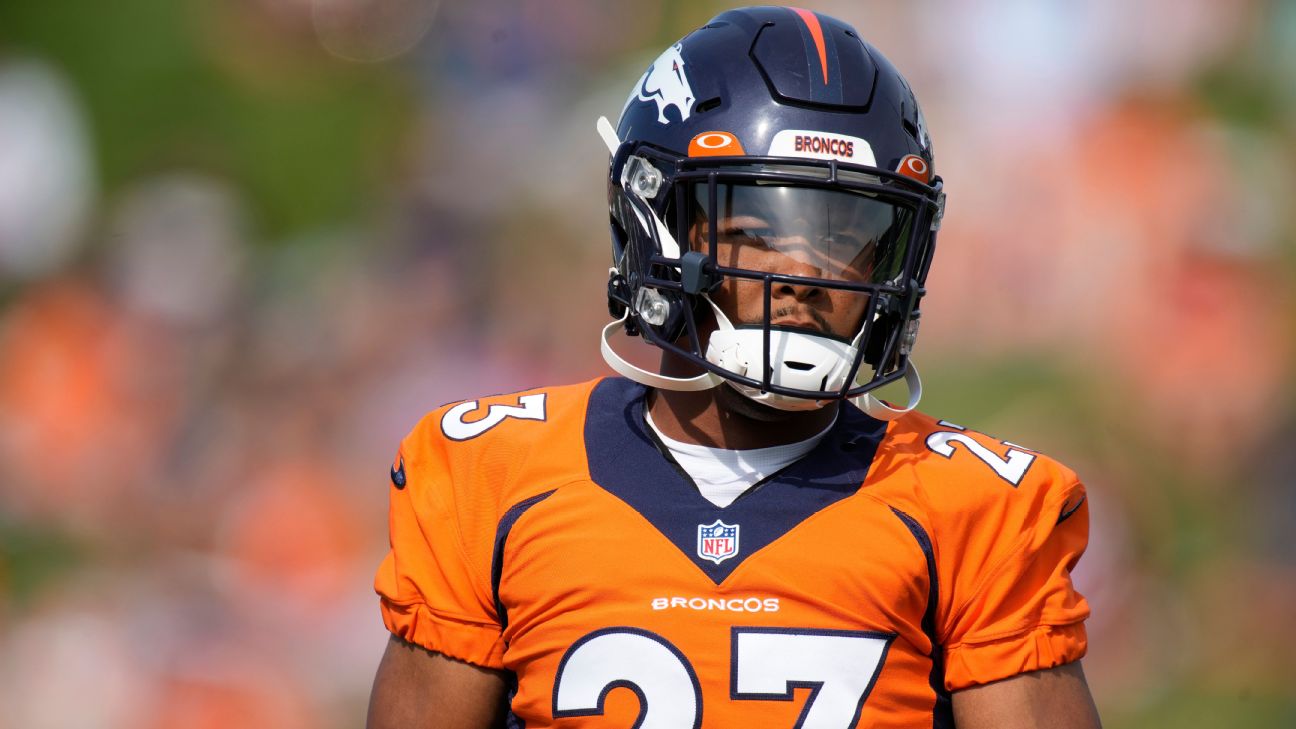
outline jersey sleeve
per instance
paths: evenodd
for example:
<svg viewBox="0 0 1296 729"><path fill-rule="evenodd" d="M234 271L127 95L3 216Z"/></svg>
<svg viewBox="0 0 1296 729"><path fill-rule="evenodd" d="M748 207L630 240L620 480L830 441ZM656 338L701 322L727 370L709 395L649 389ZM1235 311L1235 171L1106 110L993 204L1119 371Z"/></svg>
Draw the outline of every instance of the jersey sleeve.
<svg viewBox="0 0 1296 729"><path fill-rule="evenodd" d="M374 586L381 598L380 607L385 626L402 639L453 658L490 668L502 668L503 639L491 596L489 568L468 545L462 517L462 493L457 492L440 437L427 436L418 428L402 442L393 471L389 509L390 548L377 573Z"/></svg>
<svg viewBox="0 0 1296 729"><path fill-rule="evenodd" d="M940 635L945 651L945 684L951 691L1080 660L1087 650L1084 622L1089 613L1088 605L1072 584L1071 573L1087 546L1089 515L1085 488L1071 471L1040 456L1022 483L1014 487L994 480L962 483L963 490L981 495L953 512L943 526L938 557L942 581L951 587Z"/></svg>

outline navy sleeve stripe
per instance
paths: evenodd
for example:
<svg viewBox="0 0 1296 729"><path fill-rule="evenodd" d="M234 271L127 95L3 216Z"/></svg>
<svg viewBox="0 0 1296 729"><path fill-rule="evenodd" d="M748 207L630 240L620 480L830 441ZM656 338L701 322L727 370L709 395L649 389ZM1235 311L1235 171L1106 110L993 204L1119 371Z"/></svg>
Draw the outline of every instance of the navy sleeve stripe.
<svg viewBox="0 0 1296 729"><path fill-rule="evenodd" d="M502 629L507 626L507 612L501 601L499 594L503 565L503 552L509 535L517 520L529 509L555 493L554 489L526 499L509 508L498 523L493 548L491 572L492 593L499 622Z"/></svg>
<svg viewBox="0 0 1296 729"><path fill-rule="evenodd" d="M944 647L939 644L936 629L936 613L939 603L939 581L932 543L928 533L916 519L901 510L891 507L894 514L904 523L919 545L925 557L929 578L929 595L927 607L922 620L922 628L932 644L932 665L928 680L936 697L933 709L933 729L953 729L954 725L950 693L944 688Z"/></svg>

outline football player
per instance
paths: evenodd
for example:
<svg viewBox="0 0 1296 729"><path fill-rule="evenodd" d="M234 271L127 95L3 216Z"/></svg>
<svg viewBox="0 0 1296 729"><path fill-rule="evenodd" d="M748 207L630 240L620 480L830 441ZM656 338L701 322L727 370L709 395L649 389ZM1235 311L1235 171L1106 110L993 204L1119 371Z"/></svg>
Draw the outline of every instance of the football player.
<svg viewBox="0 0 1296 729"><path fill-rule="evenodd" d="M370 727L699 727L1095 728L1099 721L1080 667L1088 608L1069 577L1088 540L1085 490L1072 471L1039 453L914 411L922 386L910 357L945 197L923 116L909 85L880 53L843 22L810 11L769 7L727 11L666 50L633 87L615 129L605 118L597 125L611 155L608 182L613 261L608 290L614 319L602 333L603 356L622 377L461 402L430 413L402 442L391 471L391 550L375 578L383 620L393 635L374 682ZM625 335L642 337L663 350L659 369L642 369L618 355L617 344ZM907 405L887 404L871 393L900 380L910 389Z"/></svg>

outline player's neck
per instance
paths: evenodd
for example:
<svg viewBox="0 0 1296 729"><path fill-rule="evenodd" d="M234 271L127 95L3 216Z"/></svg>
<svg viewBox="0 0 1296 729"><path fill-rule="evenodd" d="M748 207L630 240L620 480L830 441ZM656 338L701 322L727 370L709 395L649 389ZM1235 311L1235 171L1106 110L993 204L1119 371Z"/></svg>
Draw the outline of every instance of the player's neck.
<svg viewBox="0 0 1296 729"><path fill-rule="evenodd" d="M837 406L831 404L819 409L804 411L783 411L759 404L747 398L725 383L707 390L690 392L651 390L647 404L654 423L663 435L676 440L705 446L739 450L768 447L803 441L816 435L830 425L837 412ZM683 375L675 370L663 357L663 374Z"/></svg>

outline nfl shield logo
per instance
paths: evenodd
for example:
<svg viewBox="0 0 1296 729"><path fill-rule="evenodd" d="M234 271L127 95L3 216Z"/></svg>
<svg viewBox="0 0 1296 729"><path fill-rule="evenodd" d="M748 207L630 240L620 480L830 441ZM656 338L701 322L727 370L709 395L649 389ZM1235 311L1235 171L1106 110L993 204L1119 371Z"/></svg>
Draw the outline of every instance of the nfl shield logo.
<svg viewBox="0 0 1296 729"><path fill-rule="evenodd" d="M698 532L697 553L699 557L709 560L717 564L737 554L739 547L739 526L726 524L717 519L714 523L707 525L699 525Z"/></svg>

